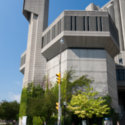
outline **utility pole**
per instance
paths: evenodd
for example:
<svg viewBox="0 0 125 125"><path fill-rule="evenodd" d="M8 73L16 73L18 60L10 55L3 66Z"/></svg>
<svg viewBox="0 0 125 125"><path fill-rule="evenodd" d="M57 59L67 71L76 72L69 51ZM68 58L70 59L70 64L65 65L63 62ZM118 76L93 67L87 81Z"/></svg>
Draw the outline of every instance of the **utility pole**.
<svg viewBox="0 0 125 125"><path fill-rule="evenodd" d="M61 110L61 57L62 45L64 41L63 40L62 38L60 41L60 52L59 65L59 74L55 75L57 76L58 90L58 107L59 105L58 112L58 125L61 125L61 113L62 115Z"/></svg>

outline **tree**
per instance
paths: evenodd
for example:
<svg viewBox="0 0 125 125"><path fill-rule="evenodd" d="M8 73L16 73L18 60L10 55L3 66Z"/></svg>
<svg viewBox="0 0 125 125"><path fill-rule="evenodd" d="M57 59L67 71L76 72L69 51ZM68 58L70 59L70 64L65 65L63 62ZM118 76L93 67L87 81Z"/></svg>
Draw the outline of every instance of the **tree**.
<svg viewBox="0 0 125 125"><path fill-rule="evenodd" d="M27 94L27 88L23 88L21 96L21 101L20 105L19 114L20 117L28 115L27 114L27 97L28 99Z"/></svg>
<svg viewBox="0 0 125 125"><path fill-rule="evenodd" d="M54 124L57 120L58 111L56 109L56 102L58 102L58 84L54 84L56 85L53 87L50 85L51 83L47 84L49 83L45 82L46 86L44 89L40 85L36 86L33 86L33 84L28 84L30 85L26 88L23 88L21 100L20 109L20 117L25 116L25 115L28 116L28 121L32 121L33 122L28 122L29 125L35 124L36 125L36 120L39 119L39 123L37 123L37 125L42 124L45 122L49 125L50 124ZM84 95L84 97L85 98L81 97L82 98L88 100L87 104L92 105L91 108L96 108L97 110L97 107L103 104L103 99L100 97L97 98L97 92L94 92L91 88L91 92L90 89L90 85L92 82L92 80L88 79L87 76L82 76L74 81L72 80L73 76L73 72L71 71L67 71L61 80L61 102L62 114L66 114L65 117L68 121L71 121L71 120L74 116L72 112L70 111L71 109L71 105L73 108L73 105L75 96L82 96ZM70 108L67 109L63 104L64 100L65 101L68 103L69 103ZM93 111L98 117L98 110L96 112L95 110ZM89 115L92 115L89 112L87 117L92 117ZM101 111L102 109L101 107L99 110ZM68 122L67 122L67 124L71 124ZM79 115L81 115L80 112ZM103 114L102 112L101 116ZM93 105L91 104L94 103Z"/></svg>
<svg viewBox="0 0 125 125"><path fill-rule="evenodd" d="M10 120L18 120L19 108L19 103L18 103L15 101L11 102L3 101L0 105L0 119L7 120L7 121Z"/></svg>
<svg viewBox="0 0 125 125"><path fill-rule="evenodd" d="M110 109L108 105L104 103L106 102L105 98L104 100L103 97L99 97L98 92L92 90L94 89L89 87L87 88L82 92L81 90L78 94L73 95L70 102L68 106L68 109L78 116L78 117L83 119L86 118L92 118L94 116L99 117L103 117L104 115L109 113Z"/></svg>
<svg viewBox="0 0 125 125"><path fill-rule="evenodd" d="M62 79L61 83L61 87L62 101L70 102L69 101L71 100L73 93L78 93L80 89L83 90L83 88L88 87L92 82L92 80L88 79L86 75L82 76L77 79L73 81L72 78L73 80L73 76L74 72L70 70L71 71L68 71L64 73L64 77Z"/></svg>
<svg viewBox="0 0 125 125"><path fill-rule="evenodd" d="M28 123L26 124L32 125L30 124L34 124L36 125L36 122L39 118L39 122L37 122L37 125L42 124L42 123L46 121L47 122L51 122L52 117L53 113L54 113L58 112L55 110L57 99L58 101L56 93L56 87L54 87L50 89L48 89L48 87L44 90L40 85L36 86L33 86L33 84L28 84L30 85L26 88L23 88L22 93L21 99L20 112L20 117L24 116L28 116Z"/></svg>

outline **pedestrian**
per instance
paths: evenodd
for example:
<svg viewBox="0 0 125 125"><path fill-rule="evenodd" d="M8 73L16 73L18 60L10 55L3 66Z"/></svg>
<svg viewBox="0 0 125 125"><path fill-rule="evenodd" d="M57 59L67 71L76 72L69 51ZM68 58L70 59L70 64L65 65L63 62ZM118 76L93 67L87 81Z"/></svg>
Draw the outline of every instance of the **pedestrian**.
<svg viewBox="0 0 125 125"><path fill-rule="evenodd" d="M119 121L117 121L117 125L120 125Z"/></svg>
<svg viewBox="0 0 125 125"><path fill-rule="evenodd" d="M16 125L16 120L13 120L12 123L14 125Z"/></svg>

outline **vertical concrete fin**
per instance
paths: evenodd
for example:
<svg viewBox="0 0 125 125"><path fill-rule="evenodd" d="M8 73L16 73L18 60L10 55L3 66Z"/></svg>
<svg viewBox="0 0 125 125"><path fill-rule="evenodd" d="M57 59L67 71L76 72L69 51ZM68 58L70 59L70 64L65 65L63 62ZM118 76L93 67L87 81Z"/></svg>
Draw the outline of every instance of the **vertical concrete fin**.
<svg viewBox="0 0 125 125"><path fill-rule="evenodd" d="M120 49L121 51L124 50L123 41L123 34L122 29L121 16L121 11L120 7L119 0L114 0L114 4L115 16L115 23L119 33L119 37Z"/></svg>
<svg viewBox="0 0 125 125"><path fill-rule="evenodd" d="M23 13L26 18L29 22L29 29L27 45L27 56L25 66L24 80L23 82L24 86L25 86L29 85L27 84L33 82L35 84L41 84L45 75L46 67L46 61L44 57L42 57L41 52L41 35L43 31L48 25L48 16L49 0L24 0Z"/></svg>

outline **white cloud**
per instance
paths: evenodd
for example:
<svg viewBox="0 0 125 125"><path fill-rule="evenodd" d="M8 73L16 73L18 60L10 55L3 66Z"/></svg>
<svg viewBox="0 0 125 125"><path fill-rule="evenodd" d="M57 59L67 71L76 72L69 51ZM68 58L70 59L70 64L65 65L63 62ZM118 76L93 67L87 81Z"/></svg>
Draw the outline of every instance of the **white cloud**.
<svg viewBox="0 0 125 125"><path fill-rule="evenodd" d="M11 101L15 101L16 100L18 102L20 102L21 95L19 94L15 94L11 92L10 94L9 92L9 98Z"/></svg>
<svg viewBox="0 0 125 125"><path fill-rule="evenodd" d="M22 95L18 94L16 95L14 95L12 96L13 100L17 100L15 101L20 102L20 96Z"/></svg>
<svg viewBox="0 0 125 125"><path fill-rule="evenodd" d="M23 83L22 85L22 81L17 81L13 82L16 86L17 87L22 87Z"/></svg>
<svg viewBox="0 0 125 125"><path fill-rule="evenodd" d="M21 81L16 81L15 83L17 86L22 85Z"/></svg>

